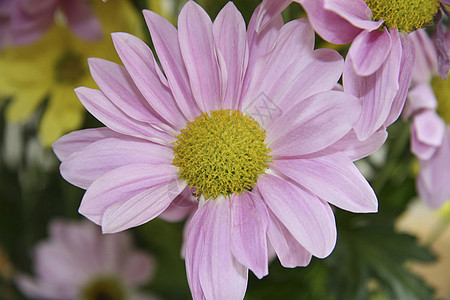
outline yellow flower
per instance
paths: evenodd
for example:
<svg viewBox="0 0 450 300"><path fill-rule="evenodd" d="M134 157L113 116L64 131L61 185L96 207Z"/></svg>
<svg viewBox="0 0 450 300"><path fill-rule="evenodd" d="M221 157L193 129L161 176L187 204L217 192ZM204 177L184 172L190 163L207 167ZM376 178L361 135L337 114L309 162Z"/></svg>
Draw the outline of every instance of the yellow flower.
<svg viewBox="0 0 450 300"><path fill-rule="evenodd" d="M56 24L38 41L31 45L6 49L0 55L0 96L13 96L12 101L7 105L5 118L7 122L26 122L33 116L38 108L44 107L39 127L39 137L44 146L50 146L54 141L65 133L79 128L83 123L85 111L75 94L73 90L79 86L96 87L89 73L87 62L88 57L100 57L119 62L109 33L117 31L124 31L136 34L140 27L139 18L137 13L127 0L104 2L98 1L92 2L93 8L101 23L104 34L103 40L96 42L87 42L78 38L63 24ZM43 107L44 99L49 100Z"/></svg>

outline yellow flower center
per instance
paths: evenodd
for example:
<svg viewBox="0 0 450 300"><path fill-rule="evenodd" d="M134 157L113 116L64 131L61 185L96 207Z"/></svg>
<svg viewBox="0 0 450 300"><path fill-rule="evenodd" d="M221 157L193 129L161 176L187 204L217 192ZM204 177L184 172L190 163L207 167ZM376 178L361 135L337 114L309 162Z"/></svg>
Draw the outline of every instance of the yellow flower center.
<svg viewBox="0 0 450 300"><path fill-rule="evenodd" d="M121 283L117 279L113 277L101 277L87 284L82 291L80 299L83 300L123 300L127 299L123 288Z"/></svg>
<svg viewBox="0 0 450 300"><path fill-rule="evenodd" d="M442 117L447 124L450 124L450 76L448 76L446 80L443 79L439 76L434 76L431 81L431 85L436 97L438 102L437 110L438 114Z"/></svg>
<svg viewBox="0 0 450 300"><path fill-rule="evenodd" d="M56 80L63 83L75 84L78 83L83 76L86 72L84 65L84 61L82 57L74 53L69 51L64 53L56 63L56 76L57 76Z"/></svg>
<svg viewBox="0 0 450 300"><path fill-rule="evenodd" d="M400 31L409 32L425 27L433 23L434 18L437 13L440 6L440 0L365 0L365 1L373 13L373 19L376 21L383 19L384 21L384 25L389 28L392 27L396 28Z"/></svg>
<svg viewBox="0 0 450 300"><path fill-rule="evenodd" d="M175 143L173 165L178 166L180 176L194 189L197 196L202 195L207 199L214 199L221 195L228 196L234 193L240 194L253 188L257 181L259 174L264 173L271 161L269 154L270 150L264 143L266 136L265 132L255 120L239 111L223 110L216 110L208 114L204 113L188 124L177 137L177 141Z"/></svg>

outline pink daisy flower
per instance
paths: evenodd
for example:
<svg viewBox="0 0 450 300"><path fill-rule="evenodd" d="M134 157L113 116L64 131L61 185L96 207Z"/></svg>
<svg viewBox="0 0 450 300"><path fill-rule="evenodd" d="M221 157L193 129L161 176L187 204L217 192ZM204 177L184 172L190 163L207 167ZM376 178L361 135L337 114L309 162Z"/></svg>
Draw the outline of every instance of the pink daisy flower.
<svg viewBox="0 0 450 300"><path fill-rule="evenodd" d="M154 266L152 260L149 255L133 248L131 236L125 232L112 235L103 235L97 226L89 222L72 222L58 220L50 222L50 238L41 242L36 246L34 254L34 265L36 278L32 278L26 275L19 275L16 279L19 289L31 299L55 299L62 300L85 299L117 299L148 300L155 299L154 297L137 292L137 287L147 283L151 278Z"/></svg>
<svg viewBox="0 0 450 300"><path fill-rule="evenodd" d="M416 182L419 194L423 200L429 207L437 209L450 199L450 188L448 184L450 177L450 125L450 97L450 79L443 80L438 73L436 49L431 39L424 30L419 30L411 34L415 46L416 54L412 86L408 94L408 100L404 112L404 117L412 117L411 128L411 151L418 157L420 164L420 172ZM446 38L448 45L450 45L450 39ZM446 34L450 37L450 33Z"/></svg>
<svg viewBox="0 0 450 300"><path fill-rule="evenodd" d="M313 255L322 258L329 255L336 243L336 227L331 204L353 212L376 212L377 196L352 162L376 150L387 138L382 131L364 144L358 140L352 130L361 112L360 102L353 95L333 90L342 73L343 59L336 51L329 49L314 50L314 32L305 18L284 25L279 15L258 35L255 30L256 13L246 30L244 19L231 1L224 7L213 23L205 11L192 0L183 7L178 20L178 30L165 19L150 11L144 13L161 66L157 63L150 48L138 38L124 33L112 34L115 47L125 67L99 59L89 60L91 74L102 91L82 87L75 90L84 107L108 127L74 132L63 137L54 144L55 153L61 160L61 175L70 182L86 190L79 212L101 226L104 232L116 232L145 223L178 205L192 215L186 226L185 255L188 282L194 299L243 299L246 289L248 268L260 278L268 274L268 247L272 246L283 265L287 267L306 266Z"/></svg>
<svg viewBox="0 0 450 300"><path fill-rule="evenodd" d="M343 44L352 42L346 60L343 82L344 90L360 98L362 102L362 113L355 127L355 131L360 139L364 140L381 127L386 127L393 123L399 116L403 107L411 78L414 55L414 49L407 33L432 23L439 10L440 2L436 0L405 1L345 0L297 0L305 10L312 25L320 36L331 43ZM264 0L258 22L259 28L263 28L273 15L284 9L291 1Z"/></svg>
<svg viewBox="0 0 450 300"><path fill-rule="evenodd" d="M0 4L0 49L8 45L20 45L29 44L40 38L50 27L54 22L55 18L55 14L59 9L63 12L66 21L73 32L81 38L90 41L100 40L102 36L101 26L92 10L88 1L84 0L2 0Z"/></svg>

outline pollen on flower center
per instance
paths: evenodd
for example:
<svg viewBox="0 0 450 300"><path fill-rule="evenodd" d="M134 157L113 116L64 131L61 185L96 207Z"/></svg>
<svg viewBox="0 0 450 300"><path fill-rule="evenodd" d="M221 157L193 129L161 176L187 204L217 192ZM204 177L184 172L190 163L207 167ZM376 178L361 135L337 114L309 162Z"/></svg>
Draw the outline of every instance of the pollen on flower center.
<svg viewBox="0 0 450 300"><path fill-rule="evenodd" d="M440 0L365 0L365 1L373 13L373 19L376 21L383 19L385 24L388 28L392 27L396 28L400 31L409 32L425 27L432 23L434 18L437 13L440 6Z"/></svg>
<svg viewBox="0 0 450 300"><path fill-rule="evenodd" d="M214 199L221 195L228 196L234 193L240 194L253 188L260 174L264 173L271 159L269 155L270 150L264 143L266 136L265 132L255 120L239 111L223 110L218 110L204 113L188 124L181 132L174 143L174 155L173 164L179 168L180 177L188 182L191 187L195 188L197 196L202 194L207 199Z"/></svg>
<svg viewBox="0 0 450 300"><path fill-rule="evenodd" d="M446 80L442 79L439 75L432 78L431 85L436 97L438 102L437 111L438 113L444 120L447 124L450 124L450 76L448 76Z"/></svg>

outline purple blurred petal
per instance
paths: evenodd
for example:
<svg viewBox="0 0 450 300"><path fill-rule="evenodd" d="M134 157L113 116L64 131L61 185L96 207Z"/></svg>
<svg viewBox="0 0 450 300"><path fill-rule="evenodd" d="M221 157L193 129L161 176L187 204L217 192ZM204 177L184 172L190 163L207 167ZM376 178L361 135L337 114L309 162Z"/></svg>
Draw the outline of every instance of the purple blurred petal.
<svg viewBox="0 0 450 300"><path fill-rule="evenodd" d="M62 9L65 14L68 24L72 31L79 36L79 37L88 41L96 41L100 40L103 36L101 25L99 21L93 11L92 11L90 3L87 1L82 0L74 1L67 0L63 1L59 1Z"/></svg>
<svg viewBox="0 0 450 300"><path fill-rule="evenodd" d="M408 93L408 100L404 109L403 113L405 117L409 117L415 113L421 110L426 109L433 109L433 110L437 108L437 100L433 90L429 83L422 83L424 84L419 84L411 88Z"/></svg>
<svg viewBox="0 0 450 300"><path fill-rule="evenodd" d="M443 16L441 10L439 10L436 18L437 18L436 22L437 24L436 29L435 40L435 44L438 56L437 55L438 65L438 72L440 76L444 79L446 79L450 68L450 45L446 41L446 36L443 25L442 20ZM450 30L447 29L448 33ZM450 34L447 35L450 37Z"/></svg>
<svg viewBox="0 0 450 300"><path fill-rule="evenodd" d="M273 21L273 19L280 15L283 10L288 7L292 0L263 0L259 7L259 10L257 15L255 27L258 34L263 31L269 23Z"/></svg>

